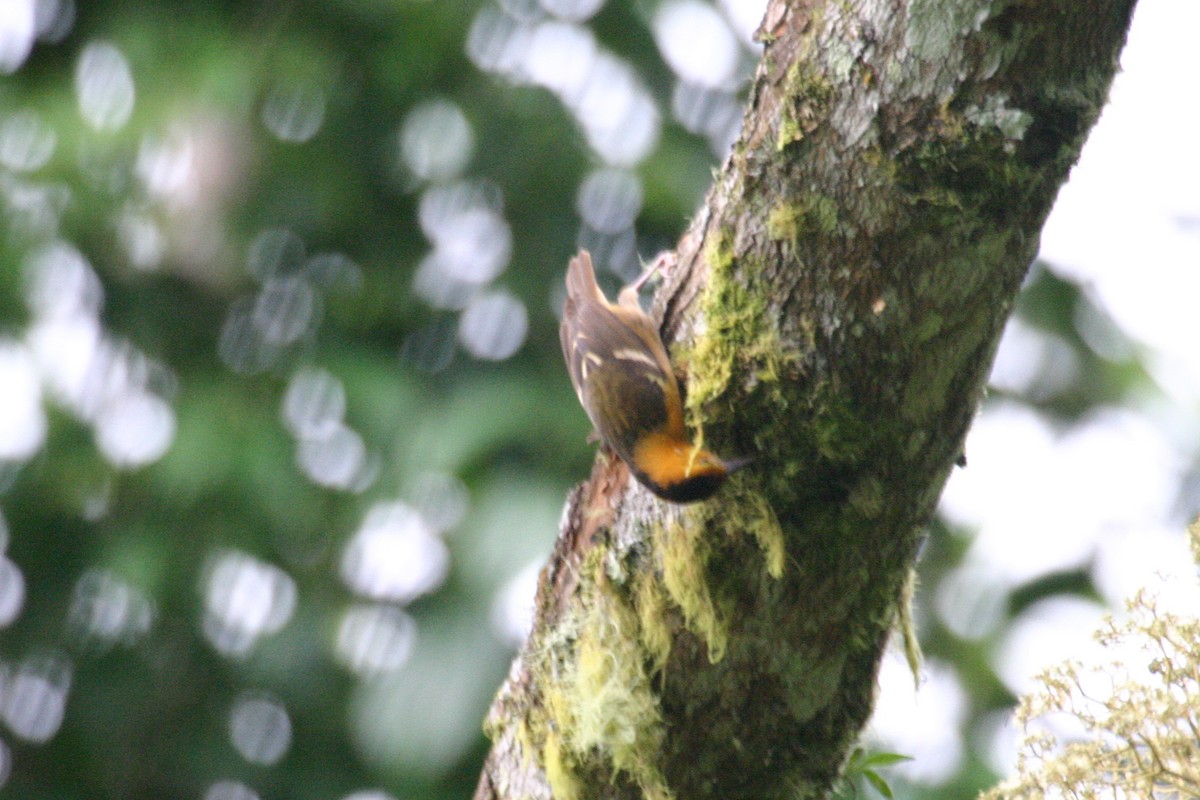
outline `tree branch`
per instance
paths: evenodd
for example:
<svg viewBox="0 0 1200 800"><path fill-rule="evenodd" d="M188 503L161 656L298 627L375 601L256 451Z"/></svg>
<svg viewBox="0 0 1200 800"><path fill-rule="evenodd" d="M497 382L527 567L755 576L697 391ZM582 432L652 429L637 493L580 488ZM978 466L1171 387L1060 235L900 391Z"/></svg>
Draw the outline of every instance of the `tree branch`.
<svg viewBox="0 0 1200 800"><path fill-rule="evenodd" d="M871 711L876 670L891 629L906 610L911 571L943 484L957 459L1015 294L1037 250L1039 230L1105 99L1133 6L1132 0L1101 4L1064 0L1025 3L943 0L837 2L772 0L760 33L765 45L741 136L678 251L679 261L655 303L675 362L686 370L688 419L716 453L757 458L711 501L688 507L666 505L629 479L623 464L602 452L590 480L571 494L554 554L541 575L534 630L497 698L486 725L494 742L476 798L816 798L826 794Z"/></svg>

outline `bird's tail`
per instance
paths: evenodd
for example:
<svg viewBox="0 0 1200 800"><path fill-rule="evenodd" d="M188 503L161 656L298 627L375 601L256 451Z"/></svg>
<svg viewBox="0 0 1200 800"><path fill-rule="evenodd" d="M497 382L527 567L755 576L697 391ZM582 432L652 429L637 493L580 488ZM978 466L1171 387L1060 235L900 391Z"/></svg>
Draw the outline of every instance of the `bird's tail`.
<svg viewBox="0 0 1200 800"><path fill-rule="evenodd" d="M587 298L598 300L603 300L604 296L597 283L590 254L585 250L581 250L578 255L572 258L569 264L566 277L566 283L569 299L580 300Z"/></svg>

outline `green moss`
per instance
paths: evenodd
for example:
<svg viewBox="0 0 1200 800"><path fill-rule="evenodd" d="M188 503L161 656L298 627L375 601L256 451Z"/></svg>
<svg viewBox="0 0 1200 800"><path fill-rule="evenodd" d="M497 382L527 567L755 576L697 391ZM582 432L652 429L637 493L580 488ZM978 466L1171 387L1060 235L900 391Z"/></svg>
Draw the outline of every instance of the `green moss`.
<svg viewBox="0 0 1200 800"><path fill-rule="evenodd" d="M930 236L941 239L947 230L959 231L958 236L976 252L975 265L980 261L978 249L988 249L987 243L975 241L987 231L1010 231L1021 204L1014 205L1012 198L1029 196L1047 181L1047 164L1016 157L996 157L999 151L1013 152L1025 132L1026 116L1021 113L987 114L972 106L964 114L948 103L939 109L934 128L936 134L901 155L897 168L900 186L906 193L906 200L918 213L916 218L926 225ZM964 222L974 222L964 230Z"/></svg>
<svg viewBox="0 0 1200 800"><path fill-rule="evenodd" d="M785 99L780 110L779 126L776 141L777 150L781 151L790 145L801 141L826 118L836 90L829 78L805 59L801 57L794 60L787 73Z"/></svg>
<svg viewBox="0 0 1200 800"><path fill-rule="evenodd" d="M845 398L832 395L819 402L811 421L811 439L815 444L820 455L834 463L852 463L858 461L870 447L870 443L878 431L872 429L872 425L877 426L884 424L880 421L867 422L850 406Z"/></svg>
<svg viewBox="0 0 1200 800"><path fill-rule="evenodd" d="M782 529L772 507L766 500L763 492L753 491L746 494L746 503L739 506L740 512L739 521L755 538L764 555L766 570L771 577L777 579L782 578L786 556L786 544Z"/></svg>
<svg viewBox="0 0 1200 800"><path fill-rule="evenodd" d="M743 375L748 382L760 385L774 384L780 380L785 362L795 359L783 353L774 315L769 313L765 296L746 281L735 275L735 257L728 232L721 232L710 239L704 254L710 271L700 301L700 311L706 328L686 355L688 377L687 384L687 407L691 421L699 432L703 431L703 409L725 394L735 373Z"/></svg>
<svg viewBox="0 0 1200 800"><path fill-rule="evenodd" d="M558 735L551 730L547 735L542 750L542 762L547 780L551 789L552 796L557 800L574 800L580 795L580 783L574 772L574 765L569 763Z"/></svg>
<svg viewBox="0 0 1200 800"><path fill-rule="evenodd" d="M781 579L786 563L786 546L784 534L772 507L765 499L764 494L747 476L738 475L720 492L720 503L706 503L689 508L678 521L663 532L658 548L666 597L679 608L686 627L707 645L709 661L716 663L724 657L729 635L729 600L724 594L721 583L710 568L713 548L750 534L763 554L763 567L772 578ZM752 564L740 564L737 568L746 571L760 568ZM643 631L654 630L643 620ZM657 618L664 619L660 610Z"/></svg>
<svg viewBox="0 0 1200 800"><path fill-rule="evenodd" d="M667 619L669 609L667 595L659 578L653 570L648 569L641 572L635 582L633 600L639 623L640 640L646 651L653 673L657 674L662 672L669 657L673 633Z"/></svg>
<svg viewBox="0 0 1200 800"><path fill-rule="evenodd" d="M928 314L919 323L913 334L914 341L918 344L923 344L932 339L940 333L944 323L944 318L939 314L934 312Z"/></svg>
<svg viewBox="0 0 1200 800"><path fill-rule="evenodd" d="M918 580L918 576L915 565L910 567L898 601L897 614L897 619L903 641L906 660L914 679L914 685L919 689L921 668L923 661L923 657L917 635L912 611Z"/></svg>
<svg viewBox="0 0 1200 800"><path fill-rule="evenodd" d="M991 325L991 312L985 307L981 307L974 315L943 331L941 336L952 345L940 348L941 355L938 359L927 358L918 360L914 373L905 388L901 410L902 418L911 421L922 421L939 413L949 395L949 385L960 378L964 363L975 357L979 341L986 341L986 337L976 328Z"/></svg>
<svg viewBox="0 0 1200 800"><path fill-rule="evenodd" d="M768 212L767 227L768 234L773 240L784 241L794 244L803 237L815 234L833 235L836 231L838 222L837 205L831 198L821 195L813 195L794 203L779 203Z"/></svg>
<svg viewBox="0 0 1200 800"><path fill-rule="evenodd" d="M791 144L802 140L804 135L802 127L798 124L793 115L786 114L781 117L779 124L778 134L776 142L777 149L781 151Z"/></svg>
<svg viewBox="0 0 1200 800"><path fill-rule="evenodd" d="M795 719L803 721L809 720L827 705L830 697L835 696L841 680L847 653L843 651L824 653L811 652L803 656L799 655L792 648L780 648L774 652L779 655L772 658L771 672L778 676L789 709Z"/></svg>
<svg viewBox="0 0 1200 800"><path fill-rule="evenodd" d="M876 519L883 513L885 502L883 483L876 476L867 476L858 482L851 490L848 497L848 504L864 519Z"/></svg>
<svg viewBox="0 0 1200 800"><path fill-rule="evenodd" d="M708 565L712 554L710 535L702 519L687 518L692 513L702 513L698 510L685 516L686 522L676 523L666 530L659 545L659 553L662 560L663 584L671 599L680 609L687 627L707 644L709 661L715 663L723 659L728 639L728 620L720 613L711 591L708 576Z"/></svg>
<svg viewBox="0 0 1200 800"><path fill-rule="evenodd" d="M748 533L754 538L763 555L765 569L773 579L782 578L786 560L786 546L784 534L772 506L765 499L765 494L747 475L736 475L722 492L720 505L709 504L696 510L703 516L700 521L716 541L728 541Z"/></svg>
<svg viewBox="0 0 1200 800"><path fill-rule="evenodd" d="M551 646L539 668L546 718L540 720L541 759L555 797L577 797L582 774L593 772L598 764L628 775L648 797L672 798L658 765L662 748L663 728L661 711L646 666L650 659L641 644L639 617L602 579L603 564L598 561L581 566L591 574L589 597L571 605L580 615L565 626L575 632ZM532 730L529 738L538 738Z"/></svg>

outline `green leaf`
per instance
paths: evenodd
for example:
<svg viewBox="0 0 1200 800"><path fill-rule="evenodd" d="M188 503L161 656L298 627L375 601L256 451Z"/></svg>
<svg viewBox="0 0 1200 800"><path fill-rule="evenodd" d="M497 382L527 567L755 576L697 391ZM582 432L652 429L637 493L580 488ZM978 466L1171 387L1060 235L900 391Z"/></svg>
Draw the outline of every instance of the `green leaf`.
<svg viewBox="0 0 1200 800"><path fill-rule="evenodd" d="M864 767L876 767L891 766L900 763L908 762L913 760L913 758L902 754L881 752L870 754L860 765Z"/></svg>
<svg viewBox="0 0 1200 800"><path fill-rule="evenodd" d="M864 777L882 796L891 800L894 798L893 792L887 782L878 773L868 769L861 772Z"/></svg>

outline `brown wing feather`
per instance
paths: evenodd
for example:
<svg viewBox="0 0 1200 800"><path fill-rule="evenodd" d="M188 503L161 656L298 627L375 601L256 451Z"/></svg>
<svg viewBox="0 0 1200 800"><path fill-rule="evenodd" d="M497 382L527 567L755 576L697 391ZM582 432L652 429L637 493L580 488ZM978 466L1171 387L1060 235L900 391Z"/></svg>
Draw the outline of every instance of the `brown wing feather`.
<svg viewBox="0 0 1200 800"><path fill-rule="evenodd" d="M611 304L597 285L589 253L582 251L569 264L566 280L568 291L560 333L564 354L575 390L589 417L605 442L627 460L632 457L634 445L640 437L652 432L661 432L681 440L685 438L678 386L657 330L652 321L633 303Z"/></svg>

